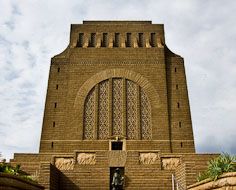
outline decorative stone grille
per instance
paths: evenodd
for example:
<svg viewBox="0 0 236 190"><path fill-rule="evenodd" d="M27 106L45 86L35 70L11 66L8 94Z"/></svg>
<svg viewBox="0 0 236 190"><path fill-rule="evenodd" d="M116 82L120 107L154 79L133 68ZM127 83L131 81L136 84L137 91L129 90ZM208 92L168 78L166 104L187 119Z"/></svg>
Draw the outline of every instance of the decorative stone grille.
<svg viewBox="0 0 236 190"><path fill-rule="evenodd" d="M141 89L141 134L142 139L149 140L151 139L152 128L151 127L151 107L145 92Z"/></svg>
<svg viewBox="0 0 236 190"><path fill-rule="evenodd" d="M137 139L138 137L138 116L138 89L137 91L138 85L133 82L129 80L127 80L127 117L127 124L126 122L127 130L127 139Z"/></svg>
<svg viewBox="0 0 236 190"><path fill-rule="evenodd" d="M122 126L123 116L122 118L123 106L123 88L122 79L120 78L115 78L114 77L112 86L113 85L112 89L113 95L112 101L113 115L113 126L112 131L113 135L123 135Z"/></svg>
<svg viewBox="0 0 236 190"><path fill-rule="evenodd" d="M98 98L99 103L98 110L99 108L98 121L98 139L107 139L109 136L109 81L107 80L103 81L99 84L99 100Z"/></svg>
<svg viewBox="0 0 236 190"><path fill-rule="evenodd" d="M92 139L94 138L94 134L95 116L95 88L93 88L89 93L85 101L84 116L84 139Z"/></svg>
<svg viewBox="0 0 236 190"><path fill-rule="evenodd" d="M92 89L88 94L85 101L84 108L84 139L89 140L98 139L103 140L108 139L110 135L115 136L125 136L129 140L139 140L137 139L151 140L152 138L151 110L150 102L145 92L139 85L132 81L124 78L113 78L111 79L107 79L97 84Z"/></svg>

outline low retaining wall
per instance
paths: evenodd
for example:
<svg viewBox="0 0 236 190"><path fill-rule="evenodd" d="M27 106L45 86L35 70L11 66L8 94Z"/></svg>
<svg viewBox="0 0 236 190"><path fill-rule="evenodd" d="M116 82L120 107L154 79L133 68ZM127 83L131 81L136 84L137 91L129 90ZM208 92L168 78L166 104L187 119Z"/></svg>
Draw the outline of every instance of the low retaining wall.
<svg viewBox="0 0 236 190"><path fill-rule="evenodd" d="M9 190L23 190L21 189L28 190L43 190L44 188L44 187L36 183L29 181L18 176L2 173L0 173L0 189Z"/></svg>
<svg viewBox="0 0 236 190"><path fill-rule="evenodd" d="M213 181L209 179L204 180L200 182L198 182L192 185L188 186L187 190L215 190L213 189L222 190L226 190L224 189L231 190L236 190L236 172L230 172L222 175L215 181Z"/></svg>

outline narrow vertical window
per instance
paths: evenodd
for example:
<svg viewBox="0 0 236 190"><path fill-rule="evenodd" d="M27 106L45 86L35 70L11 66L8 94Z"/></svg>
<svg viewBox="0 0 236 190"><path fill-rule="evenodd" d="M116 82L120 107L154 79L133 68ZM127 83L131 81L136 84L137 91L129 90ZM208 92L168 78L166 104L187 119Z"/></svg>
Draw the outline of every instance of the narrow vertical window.
<svg viewBox="0 0 236 190"><path fill-rule="evenodd" d="M55 127L56 123L55 125L55 121L53 121L53 127Z"/></svg>
<svg viewBox="0 0 236 190"><path fill-rule="evenodd" d="M139 43L138 41L139 47L144 47L144 37L143 33L139 33Z"/></svg>
<svg viewBox="0 0 236 190"><path fill-rule="evenodd" d="M176 85L176 89L177 91L179 87L177 83Z"/></svg>
<svg viewBox="0 0 236 190"><path fill-rule="evenodd" d="M179 109L180 107L180 103L178 101L177 106Z"/></svg>
<svg viewBox="0 0 236 190"><path fill-rule="evenodd" d="M175 72L177 72L177 68L175 66Z"/></svg>
<svg viewBox="0 0 236 190"><path fill-rule="evenodd" d="M83 47L84 35L83 33L79 33L79 35L77 43L77 47Z"/></svg>
<svg viewBox="0 0 236 190"><path fill-rule="evenodd" d="M57 107L57 103L55 102L54 104L54 108L56 108Z"/></svg>
<svg viewBox="0 0 236 190"><path fill-rule="evenodd" d="M179 123L179 128L183 127L182 126L182 123L180 121Z"/></svg>
<svg viewBox="0 0 236 190"><path fill-rule="evenodd" d="M96 37L96 33L91 33L90 42L89 47L95 47Z"/></svg>
<svg viewBox="0 0 236 190"><path fill-rule="evenodd" d="M115 33L114 45L112 46L116 47L119 47L120 35L119 33Z"/></svg>
<svg viewBox="0 0 236 190"><path fill-rule="evenodd" d="M108 34L107 33L103 33L102 46L103 47L107 47L108 45Z"/></svg>
<svg viewBox="0 0 236 190"><path fill-rule="evenodd" d="M57 71L60 72L60 67L58 67Z"/></svg>
<svg viewBox="0 0 236 190"><path fill-rule="evenodd" d="M52 141L51 143L51 148L55 147L54 146L54 143Z"/></svg>
<svg viewBox="0 0 236 190"><path fill-rule="evenodd" d="M151 33L151 39L150 43L152 47L156 47L156 34L155 33Z"/></svg>
<svg viewBox="0 0 236 190"><path fill-rule="evenodd" d="M131 33L127 33L126 36L127 34L126 39L126 47L131 47Z"/></svg>
<svg viewBox="0 0 236 190"><path fill-rule="evenodd" d="M181 141L180 146L181 144L181 149L183 147L183 143Z"/></svg>
<svg viewBox="0 0 236 190"><path fill-rule="evenodd" d="M58 90L58 83L56 86L56 90Z"/></svg>

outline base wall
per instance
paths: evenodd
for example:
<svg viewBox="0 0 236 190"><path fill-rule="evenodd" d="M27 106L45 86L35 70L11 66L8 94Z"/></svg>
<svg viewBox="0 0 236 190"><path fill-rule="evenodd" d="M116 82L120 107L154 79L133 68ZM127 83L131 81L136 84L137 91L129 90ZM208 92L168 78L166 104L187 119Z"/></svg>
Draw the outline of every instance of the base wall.
<svg viewBox="0 0 236 190"><path fill-rule="evenodd" d="M11 162L15 164L21 164L24 169L30 173L34 173L33 170L36 170L38 174L39 183L47 189L58 189L58 187L65 189L110 189L110 178L112 174L110 169L118 167L120 168L124 168L124 175L125 181L124 185L125 189L157 189L155 188L167 190L172 188L172 175L173 173L180 184L185 187L196 182L196 178L199 172L205 170L208 161L219 154L178 154L162 153L159 151L144 150L136 151L129 151L79 150L69 154L58 153L56 154L16 154L14 159Z"/></svg>

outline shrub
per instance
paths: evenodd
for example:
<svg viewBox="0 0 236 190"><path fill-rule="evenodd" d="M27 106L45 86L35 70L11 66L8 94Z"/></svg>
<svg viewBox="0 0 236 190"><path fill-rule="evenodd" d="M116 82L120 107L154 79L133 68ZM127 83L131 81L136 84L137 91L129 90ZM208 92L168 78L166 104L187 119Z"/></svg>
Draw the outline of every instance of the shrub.
<svg viewBox="0 0 236 190"><path fill-rule="evenodd" d="M8 163L4 162L0 162L0 173L4 173L14 175L16 175L22 178L26 179L30 181L34 181L31 176L27 175L28 174L20 169L20 165L16 165L15 167L12 166Z"/></svg>
<svg viewBox="0 0 236 190"><path fill-rule="evenodd" d="M199 174L197 178L198 181L201 181L205 179L209 178L213 180L219 179L217 178L222 174L226 172L236 172L236 168L234 163L236 160L236 156L232 156L227 153L223 153L218 157L208 162L208 166L207 170Z"/></svg>

